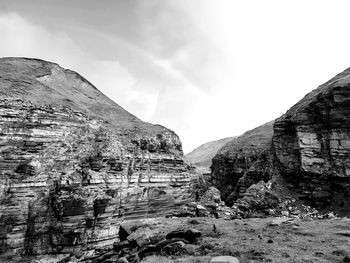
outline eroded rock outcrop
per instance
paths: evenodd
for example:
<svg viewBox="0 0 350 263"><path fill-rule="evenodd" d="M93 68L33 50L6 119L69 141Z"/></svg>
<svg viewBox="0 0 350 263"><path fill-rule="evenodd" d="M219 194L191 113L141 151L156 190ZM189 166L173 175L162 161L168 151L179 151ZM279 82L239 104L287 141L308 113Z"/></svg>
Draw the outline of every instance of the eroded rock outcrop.
<svg viewBox="0 0 350 263"><path fill-rule="evenodd" d="M223 196L226 202L231 205L244 196L247 187L261 180L266 182L279 175L283 179L276 182L285 182L284 187L288 188L293 196L308 203L318 209L332 210L341 215L350 215L350 83L350 70L348 69L321 86L307 95L287 112L273 123L261 126L228 143L213 159L212 172L212 182L223 192ZM276 185L277 188L283 185ZM249 136L251 132L253 137Z"/></svg>
<svg viewBox="0 0 350 263"><path fill-rule="evenodd" d="M350 70L348 69L321 86L307 95L284 115L275 121L273 143L276 156L282 167L282 173L289 183L291 188L295 190L299 198L305 200L318 208L327 208L334 209L339 213L350 214L350 98Z"/></svg>
<svg viewBox="0 0 350 263"><path fill-rule="evenodd" d="M213 159L211 179L211 183L220 190L223 198L227 203L231 205L233 204L233 200L241 196L249 186L262 180L267 181L269 178L269 171L273 168L271 158L271 141L273 133L273 122L269 122L259 127L249 131L227 143L224 147L222 147Z"/></svg>
<svg viewBox="0 0 350 263"><path fill-rule="evenodd" d="M0 59L0 253L34 254L41 253L61 253L84 247L95 247L113 243L118 235L118 227L123 220L160 216L165 214L171 209L188 201L191 194L191 183L194 176L183 159L181 143L177 135L164 127L143 122L106 97L90 83L75 72L63 69L56 64L34 59L14 58Z"/></svg>

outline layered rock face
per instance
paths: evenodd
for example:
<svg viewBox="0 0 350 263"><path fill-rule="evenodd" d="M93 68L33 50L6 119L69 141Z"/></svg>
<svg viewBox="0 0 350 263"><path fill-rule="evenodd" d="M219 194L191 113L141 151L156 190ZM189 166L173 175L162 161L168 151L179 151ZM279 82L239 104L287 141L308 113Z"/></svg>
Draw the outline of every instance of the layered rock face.
<svg viewBox="0 0 350 263"><path fill-rule="evenodd" d="M268 173L266 164L270 159L270 154L271 142L273 131L273 122L269 122L259 127L249 131L238 137L232 140L220 149L213 159L211 179L211 183L221 190L222 198L232 206L232 199L236 198L248 188L251 184L259 182L261 180L268 180ZM231 197L227 199L229 195Z"/></svg>
<svg viewBox="0 0 350 263"><path fill-rule="evenodd" d="M257 145L248 141L240 141L235 140L223 147L226 151L220 151L213 159L212 175L214 184L227 195L231 191L228 201L232 203L240 197L238 189L244 190L256 180L268 180L276 175L280 175L287 181L288 187L299 198L319 209L331 209L340 214L349 215L350 211L350 157L350 70L346 70L307 95L285 114L274 122L273 132L263 131L264 135L261 144ZM240 150L248 146L252 147L250 151ZM242 165L248 167L243 170ZM254 160L250 162L244 160Z"/></svg>
<svg viewBox="0 0 350 263"><path fill-rule="evenodd" d="M350 91L350 70L346 70L307 95L284 115L275 121L273 142L277 159L282 164L282 173L291 184L290 186L297 192L299 197L320 208L327 207L336 208L339 214L350 214Z"/></svg>
<svg viewBox="0 0 350 263"><path fill-rule="evenodd" d="M39 60L19 58L5 58L0 60L0 253L15 253L28 255L42 253L59 253L81 248L94 247L110 244L116 239L120 222L131 219L160 216L177 206L187 202L191 197L191 185L195 177L183 159L181 143L177 135L164 127L143 122L107 98L90 83L78 74L61 68L56 64Z"/></svg>

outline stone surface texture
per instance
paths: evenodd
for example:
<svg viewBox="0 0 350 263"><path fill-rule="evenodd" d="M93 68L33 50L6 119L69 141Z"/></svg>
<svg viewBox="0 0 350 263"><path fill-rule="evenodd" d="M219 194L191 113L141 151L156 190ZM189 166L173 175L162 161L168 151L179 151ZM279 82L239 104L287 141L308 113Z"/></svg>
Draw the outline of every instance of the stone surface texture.
<svg viewBox="0 0 350 263"><path fill-rule="evenodd" d="M220 190L226 203L232 205L237 200L243 197L248 187L262 180L265 182L279 175L284 179L277 182L285 181L287 186L299 200L303 200L317 209L327 209L335 211L341 215L350 215L350 80L350 69L347 69L308 94L282 116L274 121L248 132L226 144L213 159L212 172L211 176L213 184Z"/></svg>
<svg viewBox="0 0 350 263"><path fill-rule="evenodd" d="M251 184L256 183L262 180L268 180L268 172L266 168L273 168L265 166L270 156L271 141L273 133L273 122L269 122L259 127L249 131L227 143L227 144L220 149L213 159L212 172L210 180L212 184L220 190L222 195L222 198L226 200L230 196L229 200L233 199L232 195L238 196L243 193ZM227 203L233 204L230 201Z"/></svg>
<svg viewBox="0 0 350 263"><path fill-rule="evenodd" d="M181 142L174 132L161 126L143 122L106 97L90 83L75 72L61 68L56 64L40 60L20 58L2 58L0 62L0 253L28 255L47 253L65 253L82 248L92 248L111 244L116 240L120 223L127 220L160 216L164 215L170 210L189 201L191 197L191 185L195 176L183 158Z"/></svg>
<svg viewBox="0 0 350 263"><path fill-rule="evenodd" d="M286 113L275 121L273 143L276 156L282 167L282 173L298 194L299 198L306 200L317 207L327 207L337 208L338 213L350 214L350 91L350 70L349 68L307 95Z"/></svg>

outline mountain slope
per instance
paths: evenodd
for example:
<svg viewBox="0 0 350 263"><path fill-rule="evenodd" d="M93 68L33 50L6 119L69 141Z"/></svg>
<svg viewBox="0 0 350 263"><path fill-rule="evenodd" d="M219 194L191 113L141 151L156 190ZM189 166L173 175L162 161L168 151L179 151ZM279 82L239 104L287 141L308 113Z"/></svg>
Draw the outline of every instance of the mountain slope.
<svg viewBox="0 0 350 263"><path fill-rule="evenodd" d="M230 137L222 139L216 141L212 141L201 145L195 149L191 152L184 156L194 164L199 166L210 167L212 163L212 159L221 147L223 146L228 142L234 139L236 137Z"/></svg>
<svg viewBox="0 0 350 263"><path fill-rule="evenodd" d="M125 110L116 103L107 97L88 81L76 72L62 68L57 64L37 59L19 58L8 58L0 58L1 88L0 92L1 98L24 99L36 104L47 104L56 107L68 107L73 110L81 111L97 119L103 119L118 128L137 129L141 129L145 132L159 132L164 128L159 125L153 125L142 121L135 116Z"/></svg>
<svg viewBox="0 0 350 263"><path fill-rule="evenodd" d="M212 172L212 181L216 186L220 188L223 197L226 198L231 193L241 177L248 172L249 168L260 159L261 154L269 149L271 145L271 141L273 133L273 120L247 132L225 144L217 153L213 159ZM256 176L257 179L252 182L256 182L263 179L263 172Z"/></svg>

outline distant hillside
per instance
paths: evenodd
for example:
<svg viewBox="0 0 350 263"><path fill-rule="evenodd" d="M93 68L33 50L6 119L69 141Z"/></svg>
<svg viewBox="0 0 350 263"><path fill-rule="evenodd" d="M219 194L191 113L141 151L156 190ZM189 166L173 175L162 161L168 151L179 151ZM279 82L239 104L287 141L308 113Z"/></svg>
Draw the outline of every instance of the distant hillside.
<svg viewBox="0 0 350 263"><path fill-rule="evenodd" d="M227 143L235 138L236 137L229 137L215 141L212 141L204 144L198 147L191 152L184 156L193 163L199 166L203 166L208 168L210 167L212 163L212 159L215 155L220 149L222 147Z"/></svg>

